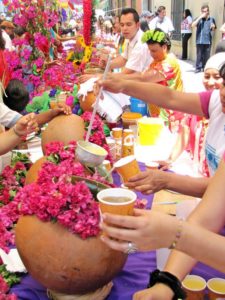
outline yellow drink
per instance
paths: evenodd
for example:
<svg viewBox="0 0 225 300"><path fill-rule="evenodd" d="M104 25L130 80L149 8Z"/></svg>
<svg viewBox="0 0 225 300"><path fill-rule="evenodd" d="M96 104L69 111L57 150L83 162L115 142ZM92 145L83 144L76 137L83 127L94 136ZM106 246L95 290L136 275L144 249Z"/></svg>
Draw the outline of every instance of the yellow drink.
<svg viewBox="0 0 225 300"><path fill-rule="evenodd" d="M200 279L196 278L186 278L182 283L185 288L188 289L197 291L205 288L205 282Z"/></svg>

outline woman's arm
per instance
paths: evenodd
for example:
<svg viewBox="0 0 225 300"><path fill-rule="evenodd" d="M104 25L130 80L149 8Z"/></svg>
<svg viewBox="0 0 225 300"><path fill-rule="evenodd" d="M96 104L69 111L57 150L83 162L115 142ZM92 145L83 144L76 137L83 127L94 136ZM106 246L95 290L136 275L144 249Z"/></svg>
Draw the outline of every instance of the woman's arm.
<svg viewBox="0 0 225 300"><path fill-rule="evenodd" d="M34 114L32 114L34 113L30 114L20 118L17 122L12 128L5 132L0 134L0 155L4 154L11 150L16 146L23 140L26 135L37 130L37 122L36 122Z"/></svg>
<svg viewBox="0 0 225 300"><path fill-rule="evenodd" d="M201 106L200 97L198 93L186 93L173 90L158 84L153 83L149 83L136 82L133 80L117 80L114 78L111 80L104 80L106 81L99 80L99 85L105 89L111 92L117 93L121 92L129 95L136 98L144 100L145 102L155 104L161 107L165 108L198 115L203 117L203 112Z"/></svg>
<svg viewBox="0 0 225 300"><path fill-rule="evenodd" d="M207 189L201 202L198 206L193 212L188 219L189 222L200 225L207 229L212 231L217 232L224 226L225 220L225 212L224 208L225 202L224 200L225 190L224 180L225 176L225 164L223 160L220 164L218 169L213 178L211 178L210 183ZM196 261L180 252L175 251L171 255L164 269L174 274L180 278L183 278L192 268L196 262ZM223 267L223 272L225 272L224 264ZM209 245L211 243L209 239L208 241ZM191 252L190 255L194 255ZM182 261L182 267L180 266ZM215 256L213 260L215 261ZM221 270L221 267L218 269Z"/></svg>
<svg viewBox="0 0 225 300"><path fill-rule="evenodd" d="M202 197L207 187L209 182L209 178L200 177L198 178L164 171L160 170L150 170L138 174L130 179L126 184L127 187L141 192L145 194L149 194L157 192L163 189L168 189L183 194L189 195L195 197Z"/></svg>
<svg viewBox="0 0 225 300"><path fill-rule="evenodd" d="M71 113L71 109L68 105L59 102L57 107L53 109L51 109L45 112L43 112L39 114L35 115L38 125L43 125L51 121L53 118L62 113L68 115L72 114Z"/></svg>

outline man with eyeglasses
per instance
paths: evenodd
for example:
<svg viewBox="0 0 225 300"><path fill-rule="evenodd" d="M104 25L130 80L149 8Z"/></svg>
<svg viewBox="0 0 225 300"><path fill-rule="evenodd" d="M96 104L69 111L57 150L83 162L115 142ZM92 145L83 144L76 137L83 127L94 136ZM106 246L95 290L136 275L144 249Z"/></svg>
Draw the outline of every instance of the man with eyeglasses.
<svg viewBox="0 0 225 300"><path fill-rule="evenodd" d="M206 63L210 56L212 40L212 32L215 31L216 27L216 23L214 18L210 16L209 10L209 6L204 4L201 8L201 14L192 24L192 28L196 27L197 28L196 35L196 45L197 53L196 64L196 68L195 72L197 73L203 71Z"/></svg>

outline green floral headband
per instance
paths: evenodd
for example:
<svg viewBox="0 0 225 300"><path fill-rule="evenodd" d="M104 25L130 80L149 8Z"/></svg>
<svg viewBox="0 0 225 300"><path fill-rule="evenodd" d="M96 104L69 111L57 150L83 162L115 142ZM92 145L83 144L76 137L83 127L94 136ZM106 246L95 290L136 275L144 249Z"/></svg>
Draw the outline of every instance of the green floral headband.
<svg viewBox="0 0 225 300"><path fill-rule="evenodd" d="M152 30L150 30L146 31L143 35L141 40L143 44L144 43L145 43L149 41L150 40L160 43L164 41L165 41L166 34L164 32Z"/></svg>

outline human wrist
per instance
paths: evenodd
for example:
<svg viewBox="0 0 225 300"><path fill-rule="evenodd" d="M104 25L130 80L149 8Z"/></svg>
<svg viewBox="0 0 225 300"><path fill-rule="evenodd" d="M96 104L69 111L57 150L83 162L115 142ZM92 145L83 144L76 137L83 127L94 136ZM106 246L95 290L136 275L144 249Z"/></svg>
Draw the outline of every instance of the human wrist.
<svg viewBox="0 0 225 300"><path fill-rule="evenodd" d="M152 287L159 284L167 286L171 291L171 296L173 300L181 299L185 299L186 298L186 294L182 288L182 286L181 282L176 276L169 272L165 271L160 271L157 269L150 273L150 278L148 287Z"/></svg>
<svg viewBox="0 0 225 300"><path fill-rule="evenodd" d="M24 133L21 134L18 129L17 126L17 124L15 124L12 128L13 133L19 138L22 139L24 139L25 135Z"/></svg>

